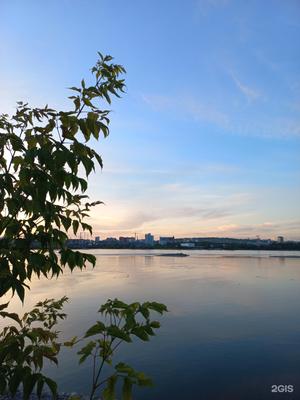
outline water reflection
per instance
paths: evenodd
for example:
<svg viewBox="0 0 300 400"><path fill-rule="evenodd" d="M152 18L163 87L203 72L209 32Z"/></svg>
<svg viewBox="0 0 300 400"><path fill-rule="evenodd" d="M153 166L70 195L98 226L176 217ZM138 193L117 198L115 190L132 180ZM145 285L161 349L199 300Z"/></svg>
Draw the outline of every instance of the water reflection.
<svg viewBox="0 0 300 400"><path fill-rule="evenodd" d="M119 251L97 250L97 267L71 273L67 271L57 280L33 280L23 311L45 297L59 297L66 295L71 298L66 310L69 316L62 326L64 339L81 332L97 318L96 310L107 298L118 297L127 301L155 300L166 303L171 311L162 321L162 327L157 336L149 343L136 343L121 350L119 358L152 375L156 383L154 388L137 392L136 398L141 400L192 399L264 399L273 398L269 390L272 384L295 384L300 382L299 364L300 356L300 318L299 314L300 294L300 259L286 257L297 253L284 253L285 257L269 257L273 253L261 252L189 252L190 256L185 258L156 256L157 252ZM75 353L69 350L62 353L59 370L50 366L49 371L59 382L61 391L72 391L85 392L90 379L88 365L77 367ZM20 304L13 298L11 309L22 311ZM281 398L297 398L297 391L294 397L281 394Z"/></svg>

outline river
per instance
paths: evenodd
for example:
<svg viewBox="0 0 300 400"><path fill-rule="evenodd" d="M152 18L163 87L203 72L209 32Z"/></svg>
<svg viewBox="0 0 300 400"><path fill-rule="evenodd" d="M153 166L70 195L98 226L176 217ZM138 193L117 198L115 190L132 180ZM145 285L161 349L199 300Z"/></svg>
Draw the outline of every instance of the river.
<svg viewBox="0 0 300 400"><path fill-rule="evenodd" d="M135 342L120 349L116 361L121 360L146 373L154 379L155 387L135 390L134 400L172 400L191 399L200 400L247 399L300 398L300 257L300 252L235 251L185 251L190 257L160 257L162 251L134 250L91 250L97 257L97 267L71 273L67 271L57 279L33 279L23 309L17 299L12 300L10 310L21 312L28 309L41 299L67 295L70 299L65 309L69 317L59 326L64 339L83 333L99 316L97 309L107 299L116 297L127 302L153 300L165 303L169 309L169 314L160 318L162 326L150 342ZM59 382L59 391L87 393L90 383L90 362L78 366L76 352L65 348L61 354L59 367L47 367L47 373ZM289 394L271 393L271 385L293 385L294 392Z"/></svg>

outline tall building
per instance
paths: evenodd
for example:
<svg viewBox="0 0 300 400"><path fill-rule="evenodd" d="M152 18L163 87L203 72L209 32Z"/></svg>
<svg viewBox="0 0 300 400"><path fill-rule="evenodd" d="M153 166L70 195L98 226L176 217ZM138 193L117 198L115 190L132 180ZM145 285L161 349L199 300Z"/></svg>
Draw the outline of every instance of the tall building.
<svg viewBox="0 0 300 400"><path fill-rule="evenodd" d="M279 243L283 243L284 241L284 237L282 236L278 236L277 239L278 244Z"/></svg>
<svg viewBox="0 0 300 400"><path fill-rule="evenodd" d="M154 237L151 233L147 233L146 235L145 233L145 244L148 246L153 246L154 244Z"/></svg>
<svg viewBox="0 0 300 400"><path fill-rule="evenodd" d="M163 246L174 244L174 238L175 240L174 236L170 237L160 237L159 240L159 244Z"/></svg>
<svg viewBox="0 0 300 400"><path fill-rule="evenodd" d="M98 236L95 237L95 242L99 242L100 241L100 237Z"/></svg>

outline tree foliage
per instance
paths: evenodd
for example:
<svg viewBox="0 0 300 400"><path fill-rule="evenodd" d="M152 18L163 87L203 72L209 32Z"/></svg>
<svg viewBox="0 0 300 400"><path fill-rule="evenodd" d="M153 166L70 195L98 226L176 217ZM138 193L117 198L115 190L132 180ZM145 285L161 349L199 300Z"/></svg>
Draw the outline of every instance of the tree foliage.
<svg viewBox="0 0 300 400"><path fill-rule="evenodd" d="M21 318L16 314L4 311L8 304L4 304L0 306L0 316L4 318L8 317L16 322L16 324L4 327L0 334L0 395L8 391L14 396L21 384L23 389L23 399L27 400L35 388L38 396L40 398L45 384L47 385L55 399L57 391L57 386L55 382L41 373L45 358L56 364L58 363L57 356L62 345L58 342L58 336L59 332L54 329L59 320L63 319L67 316L62 311L64 303L68 300L66 296L59 300L48 299L35 305L34 309L27 313Z"/></svg>
<svg viewBox="0 0 300 400"><path fill-rule="evenodd" d="M100 155L88 145L92 138L98 140L102 134L105 138L109 133L109 110L99 108L103 102L111 105L111 96L119 96L124 90L124 80L120 77L125 71L121 65L113 64L111 56L102 56L99 52L99 59L91 71L94 83L88 86L83 79L80 86L70 88L73 93L69 98L73 105L69 111L54 110L46 106L42 108L32 108L26 103L19 102L15 114L11 116L4 114L0 117L0 297L12 290L23 302L26 283L33 275L58 276L65 265L72 270L76 267L83 268L88 262L95 264L95 256L65 248L68 232L72 232L76 235L79 230L92 232L91 226L83 221L88 215L91 207L102 202L89 202L86 193L88 176L95 168L96 164L103 165Z"/></svg>
<svg viewBox="0 0 300 400"><path fill-rule="evenodd" d="M26 103L19 102L14 115L0 114L0 298L12 290L23 302L26 288L33 275L51 277L60 275L64 267L81 269L88 263L96 264L94 255L68 249L65 243L70 232L76 235L79 230L92 232L92 227L84 221L92 207L102 202L98 201L90 202L86 194L89 176L98 164L103 167L101 156L88 144L92 139L96 140L109 134L109 110L102 108L101 102L110 105L112 96L119 97L125 87L122 75L125 71L121 65L114 64L111 56L102 56L99 52L99 59L92 69L93 83L88 85L83 79L79 87L71 87L73 95L68 98L73 102L69 111L54 110L48 107L32 108ZM155 334L155 330L160 326L159 322L151 319L152 311L163 314L167 309L163 304L152 302L127 304L117 299L108 301L98 309L103 318L90 327L82 338L75 337L63 345L71 347L84 340L84 345L78 352L80 364L88 359L93 359L91 400L100 392L104 400L115 400L116 384L122 380L122 399L128 400L132 399L132 387L150 385L150 379L125 363L119 363L112 367L112 357L119 346L125 342L130 343L134 337L146 341ZM57 364L61 344L58 340L58 331L54 329L59 321L67 316L61 310L68 299L64 297L59 300L49 299L39 303L21 318L15 313L7 312L8 303L0 304L0 317L13 319L14 324L5 327L0 333L0 394L10 392L13 396L22 385L23 398L27 400L35 389L39 399L46 385L55 399L57 394L57 384L42 373L45 358ZM113 368L113 373L101 380L104 365Z"/></svg>
<svg viewBox="0 0 300 400"><path fill-rule="evenodd" d="M154 312L161 314L167 311L166 305L155 302L133 303L128 304L118 299L108 301L100 307L98 311L102 318L90 327L81 338L75 337L62 344L70 348L84 342L83 346L78 352L79 364L91 359L91 377L92 383L89 396L90 400L98 398L105 400L115 400L118 386L122 394L122 400L132 400L132 390L135 385L142 386L151 386L153 381L142 372L137 371L127 364L120 362L113 366L113 358L116 351L122 343L131 343L135 338L145 341L149 341L151 336L155 336L155 330L160 327L159 321L153 320L150 315ZM9 392L13 397L22 385L23 399L27 400L34 390L40 399L46 386L51 392L54 399L57 395L57 383L43 374L42 370L45 358L58 365L58 355L62 346L59 340L59 331L54 329L59 321L66 318L66 314L62 311L64 304L69 300L66 296L59 300L47 299L36 304L33 309L21 318L16 314L5 311L9 304L5 304L0 307L0 317L12 319L16 324L6 326L0 334L0 395ZM110 367L110 371L105 367Z"/></svg>
<svg viewBox="0 0 300 400"><path fill-rule="evenodd" d="M146 302L142 303L136 302L128 304L118 299L110 300L102 305L98 311L105 319L98 321L88 329L83 337L79 339L76 336L69 341L65 342L65 346L72 347L83 340L85 341L84 346L77 352L80 357L79 363L83 363L88 359L92 359L92 385L90 395L90 400L97 398L101 398L104 400L115 400L116 396L117 383L122 383L122 400L132 400L132 389L134 385L143 386L151 386L153 381L142 372L137 371L129 365L121 362L112 367L113 357L117 348L123 343L131 343L135 337L143 341L149 341L151 336L155 336L155 330L160 327L159 321L150 319L152 311L162 314L168 310L164 304L153 302ZM103 379L103 369L106 364L114 370L109 374ZM93 337L93 340L86 341L86 339Z"/></svg>

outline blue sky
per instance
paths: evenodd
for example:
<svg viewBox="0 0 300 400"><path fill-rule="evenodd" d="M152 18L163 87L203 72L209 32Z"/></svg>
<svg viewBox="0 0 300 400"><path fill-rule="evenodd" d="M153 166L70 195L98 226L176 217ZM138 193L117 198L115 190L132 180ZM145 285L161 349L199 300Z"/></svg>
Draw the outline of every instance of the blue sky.
<svg viewBox="0 0 300 400"><path fill-rule="evenodd" d="M93 211L91 219L95 233L101 236L143 234L149 231L157 235L195 236L274 237L280 234L292 239L300 239L300 117L300 4L298 0L246 1L229 0L149 1L54 0L50 2L2 0L0 6L1 21L0 32L0 111L12 112L16 100L29 100L32 105L40 106L46 103L54 107L66 107L67 87L75 85L89 73L99 51L110 54L127 69L127 94L112 104L111 135L95 145L104 158L104 169L91 177L89 193L93 199L102 199L106 204Z"/></svg>

